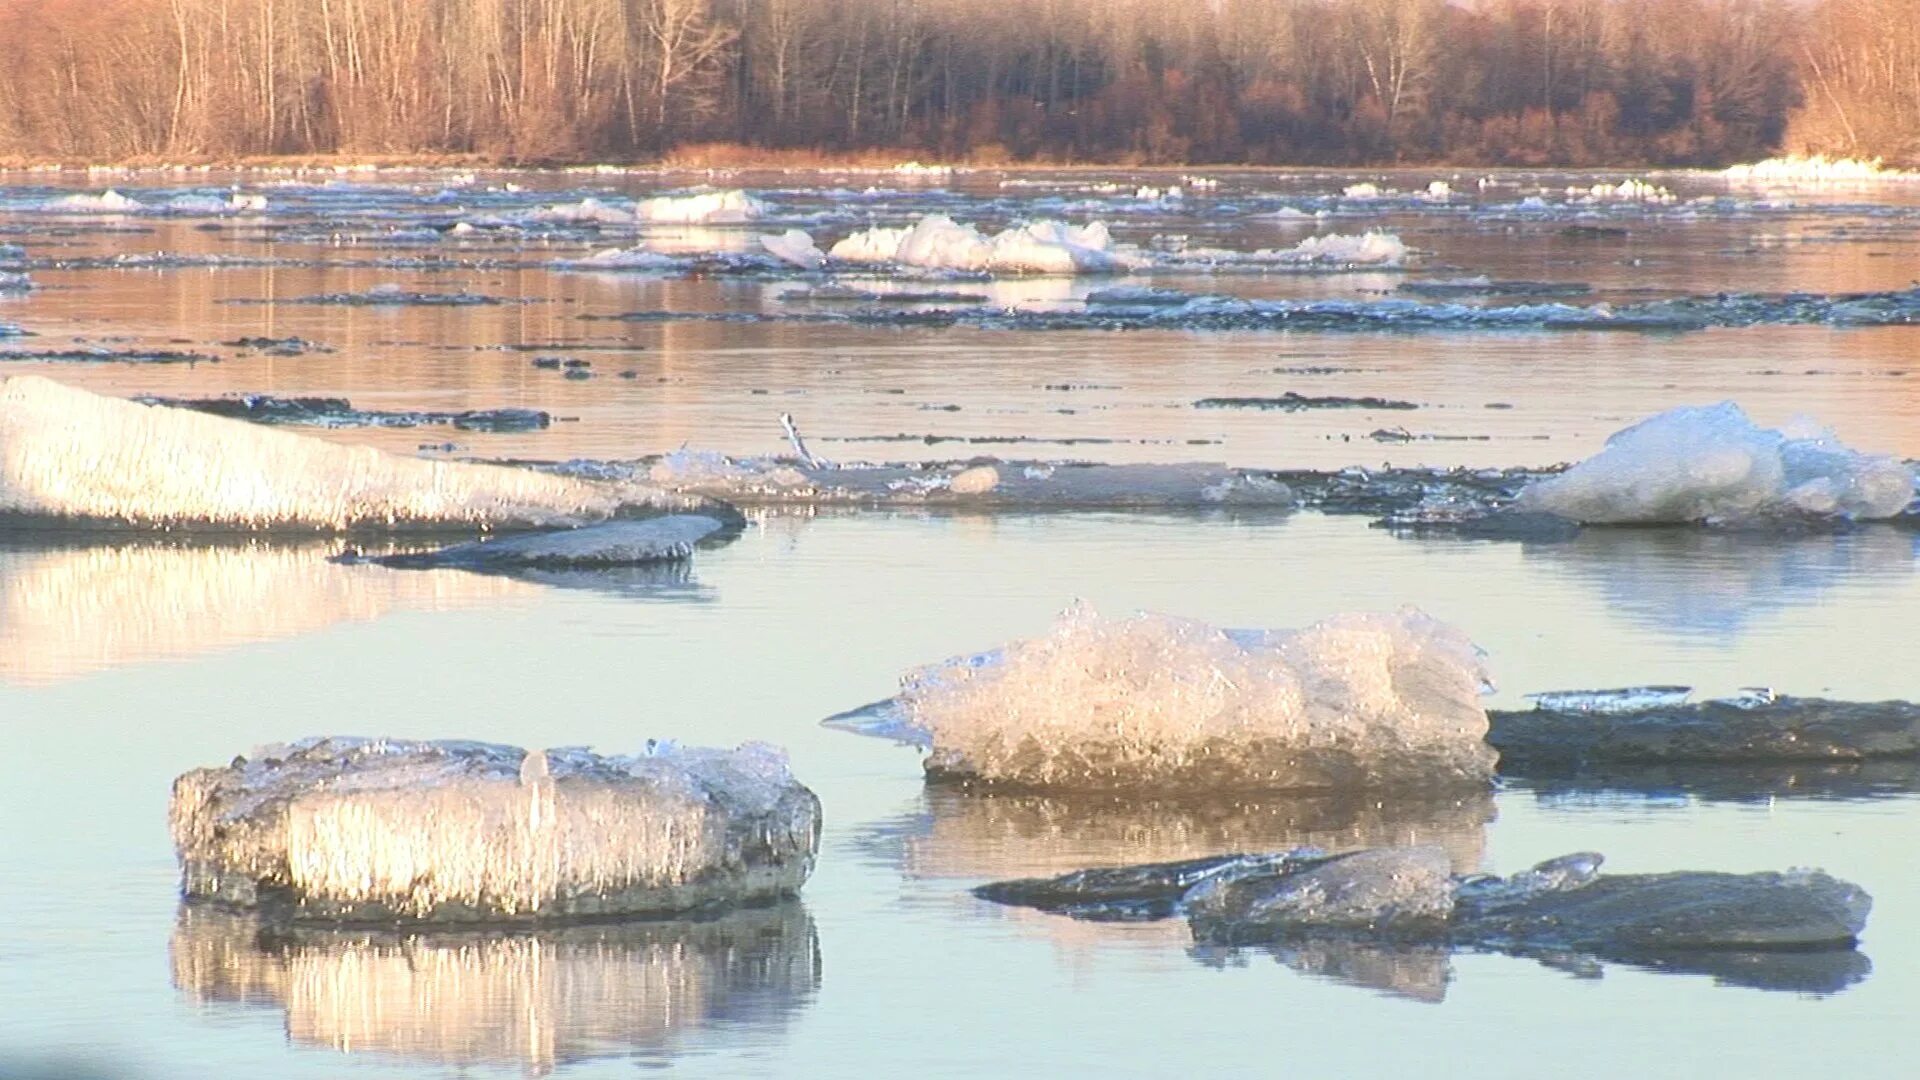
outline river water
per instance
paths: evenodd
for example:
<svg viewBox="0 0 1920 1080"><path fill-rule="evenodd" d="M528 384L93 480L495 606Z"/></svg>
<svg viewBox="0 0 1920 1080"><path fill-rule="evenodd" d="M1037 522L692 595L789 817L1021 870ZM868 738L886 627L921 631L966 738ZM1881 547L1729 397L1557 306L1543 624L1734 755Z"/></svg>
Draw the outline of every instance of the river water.
<svg viewBox="0 0 1920 1080"><path fill-rule="evenodd" d="M1461 627L1485 650L1505 708L1532 691L1664 682L1869 699L1914 697L1915 533L1881 526L1816 537L1624 530L1553 545L1410 539L1320 514L831 512L758 513L745 534L670 581L524 580L328 563L335 541L0 537L0 904L0 1076L627 1076L637 1065L696 1076L1588 1075L1907 1075L1897 1037L1920 998L1920 773L1902 768L1648 775L1597 785L1512 782L1489 796L1441 802L1329 798L1186 803L978 796L924 789L914 751L819 728L821 717L889 694L909 667L1036 633L1076 598L1110 612L1154 609L1232 626L1297 626L1338 611L1415 606ZM719 254L754 251L760 232L804 227L822 241L931 210L994 226L1028 215L1102 221L1143 249L1285 247L1316 233L1387 229L1416 251L1404 268L1225 274L1161 266L1125 283L1250 298L1398 303L1405 282L1472 278L1590 286L1574 305L1736 292L1860 293L1905 289L1920 272L1920 185L1786 192L1739 189L1706 175L1654 175L1673 202L1566 194L1623 176L1222 173L1176 200L1135 195L1178 175L1071 173L953 175L10 175L0 180L1 262L25 270L33 287L1 293L0 374L40 374L111 395L341 395L363 410L543 408L555 424L514 434L427 427L321 429L323 437L459 458L615 458L692 446L742 454L783 450L779 413L794 413L817 451L840 460L951 460L977 455L1318 468L1391 464L1541 465L1584 457L1624 423L1670 405L1735 399L1766 424L1811 413L1860 448L1920 458L1920 360L1912 327L1812 324L1660 332L1341 332L1025 329L788 317L818 277ZM325 732L630 749L656 736L697 744L780 743L826 807L820 867L797 904L715 921L429 940L335 933L271 941L179 904L165 809L172 777L265 744ZM1601 850L1615 870L1825 868L1876 898L1857 964L1840 976L1680 972L1493 955L1200 949L1177 924L1088 924L985 904L966 891L985 880L1221 851L1440 842L1460 869L1510 872L1569 850ZM756 191L770 209L758 227L697 230L532 222L539 206L630 199L703 181ZM1069 310L1111 278L939 280L1001 309ZM1195 409L1197 399L1291 393L1392 398L1416 409ZM698 258L655 273L580 271L561 262L640 243ZM294 303L384 286L503 300L467 306ZM268 198L264 214L151 213L181 195L224 198L233 186ZM113 185L149 213L53 213L48 201ZM656 311L734 313L747 321L618 321L594 317ZM328 351L228 345L247 338L304 338ZM195 363L126 362L139 351L203 353ZM1410 195L1341 197L1362 180ZM580 379L534 359L589 360Z"/></svg>

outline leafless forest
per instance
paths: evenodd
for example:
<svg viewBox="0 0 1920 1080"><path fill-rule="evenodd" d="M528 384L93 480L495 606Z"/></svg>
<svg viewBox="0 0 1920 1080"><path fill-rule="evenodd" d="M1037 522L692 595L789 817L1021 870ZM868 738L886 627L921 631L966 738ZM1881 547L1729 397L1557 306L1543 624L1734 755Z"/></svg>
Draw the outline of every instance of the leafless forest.
<svg viewBox="0 0 1920 1080"><path fill-rule="evenodd" d="M268 155L473 156L519 162L879 155L984 162L1252 163L1719 164L1788 150L1920 159L1920 0L968 0L0 0L0 157L72 160L226 160Z"/></svg>

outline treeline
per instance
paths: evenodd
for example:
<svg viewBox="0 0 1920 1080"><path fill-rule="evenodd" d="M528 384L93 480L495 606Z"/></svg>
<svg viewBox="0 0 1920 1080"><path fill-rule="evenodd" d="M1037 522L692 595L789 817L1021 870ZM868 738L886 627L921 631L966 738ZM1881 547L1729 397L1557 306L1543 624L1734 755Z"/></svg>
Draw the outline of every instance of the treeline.
<svg viewBox="0 0 1920 1080"><path fill-rule="evenodd" d="M1920 0L904 0L14 0L0 4L0 157L73 160L220 160L266 155L468 155L519 162L653 159L726 143L753 153L893 154L938 160L1156 163L1722 164L1794 149L1911 160L1920 157Z"/></svg>

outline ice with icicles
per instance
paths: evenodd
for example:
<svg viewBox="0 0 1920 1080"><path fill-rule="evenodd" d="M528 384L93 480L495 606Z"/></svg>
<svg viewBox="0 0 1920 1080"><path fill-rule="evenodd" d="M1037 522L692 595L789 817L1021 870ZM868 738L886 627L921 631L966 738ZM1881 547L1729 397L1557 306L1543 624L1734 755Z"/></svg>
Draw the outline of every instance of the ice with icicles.
<svg viewBox="0 0 1920 1080"><path fill-rule="evenodd" d="M524 469L411 458L273 429L238 420L97 395L38 376L0 377L0 522L157 528L323 531L356 529L519 528L578 524L687 503L641 483L564 477Z"/></svg>
<svg viewBox="0 0 1920 1080"><path fill-rule="evenodd" d="M1803 418L1783 430L1758 427L1735 403L1725 402L1712 406L1675 408L1613 434L1601 452L1556 476L1539 480L1520 493L1519 506L1593 524L1741 523L1780 519L1886 520L1902 513L1915 497L1915 478L1910 468L1895 458L1863 454L1844 446L1830 432Z"/></svg>
<svg viewBox="0 0 1920 1080"><path fill-rule="evenodd" d="M1072 274L1123 272L1141 267L1145 262L1135 250L1114 241L1104 221L1077 227L1055 220L1026 221L991 236L942 214L928 214L911 227L876 227L854 233L834 245L828 254L837 261L861 263L885 263L926 269L997 273Z"/></svg>
<svg viewBox="0 0 1920 1080"><path fill-rule="evenodd" d="M1113 619L1078 604L1063 614L1047 634L982 655L951 660L909 673L893 706L907 728L926 733L928 776L1036 789L1267 790L1341 790L1390 786L1449 788L1485 785L1493 775L1496 754L1483 742L1488 722L1479 698L1488 683L1479 652L1460 631L1416 611L1340 614L1300 630L1224 630L1198 621L1145 613Z"/></svg>
<svg viewBox="0 0 1920 1080"><path fill-rule="evenodd" d="M763 201L741 190L724 190L677 196L659 196L641 201L635 208L635 217L643 223L664 224L746 224L766 216L770 210Z"/></svg>
<svg viewBox="0 0 1920 1080"><path fill-rule="evenodd" d="M767 901L796 893L812 869L818 841L819 801L791 775L783 750L754 742L732 750L689 748L658 742L634 756L602 756L578 747L542 751L464 741L416 741L332 737L262 748L223 767L192 770L175 780L168 814L186 897L288 918L334 921L488 922L661 914Z"/></svg>

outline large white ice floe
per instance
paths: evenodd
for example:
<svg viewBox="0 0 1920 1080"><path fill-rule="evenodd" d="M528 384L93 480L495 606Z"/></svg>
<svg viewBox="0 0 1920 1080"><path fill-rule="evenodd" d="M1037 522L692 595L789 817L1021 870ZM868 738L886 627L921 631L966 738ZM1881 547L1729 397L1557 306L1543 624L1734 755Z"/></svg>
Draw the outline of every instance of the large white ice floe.
<svg viewBox="0 0 1920 1080"><path fill-rule="evenodd" d="M791 776L784 751L754 742L732 750L655 746L641 755L603 757L576 747L544 751L470 742L335 738L262 748L224 767L192 770L174 782L169 817L186 899L262 911L275 917L350 922L495 922L664 914L766 901L796 893L814 866L820 821L818 798Z"/></svg>
<svg viewBox="0 0 1920 1080"><path fill-rule="evenodd" d="M725 190L674 196L663 195L640 201L635 208L635 217L643 223L666 224L743 224L758 220L768 214L769 208L763 201L741 190Z"/></svg>
<svg viewBox="0 0 1920 1080"><path fill-rule="evenodd" d="M687 504L636 481L607 481L551 475L526 469L409 458L201 413L100 396L37 376L0 377L0 522L176 528L321 530L416 528L501 528L575 525L644 510Z"/></svg>
<svg viewBox="0 0 1920 1080"><path fill-rule="evenodd" d="M1492 778L1496 754L1483 742L1488 722L1479 698L1488 683L1479 653L1462 632L1409 608L1393 614L1343 613L1299 630L1224 630L1201 622L1149 613L1113 619L1075 605L1043 636L919 669L903 678L901 695L876 712L891 713L895 726L875 733L917 739L929 747L929 776L1037 789L1250 790L1332 790L1392 786L1440 788L1484 785Z"/></svg>
<svg viewBox="0 0 1920 1080"><path fill-rule="evenodd" d="M876 227L854 233L834 245L828 254L838 261L860 263L885 263L927 269L976 272L1061 274L1124 272L1147 264L1135 249L1115 243L1104 221L1077 226L1049 219L1017 224L990 236L971 225L957 223L944 214L927 214L911 227Z"/></svg>
<svg viewBox="0 0 1920 1080"><path fill-rule="evenodd" d="M1601 452L1560 474L1536 482L1520 493L1519 506L1593 524L1728 523L1784 518L1888 519L1902 513L1915 497L1913 470L1895 458L1858 453L1808 422L1789 426L1788 430L1760 428L1733 402L1710 406L1677 408L1656 415L1612 435Z"/></svg>

